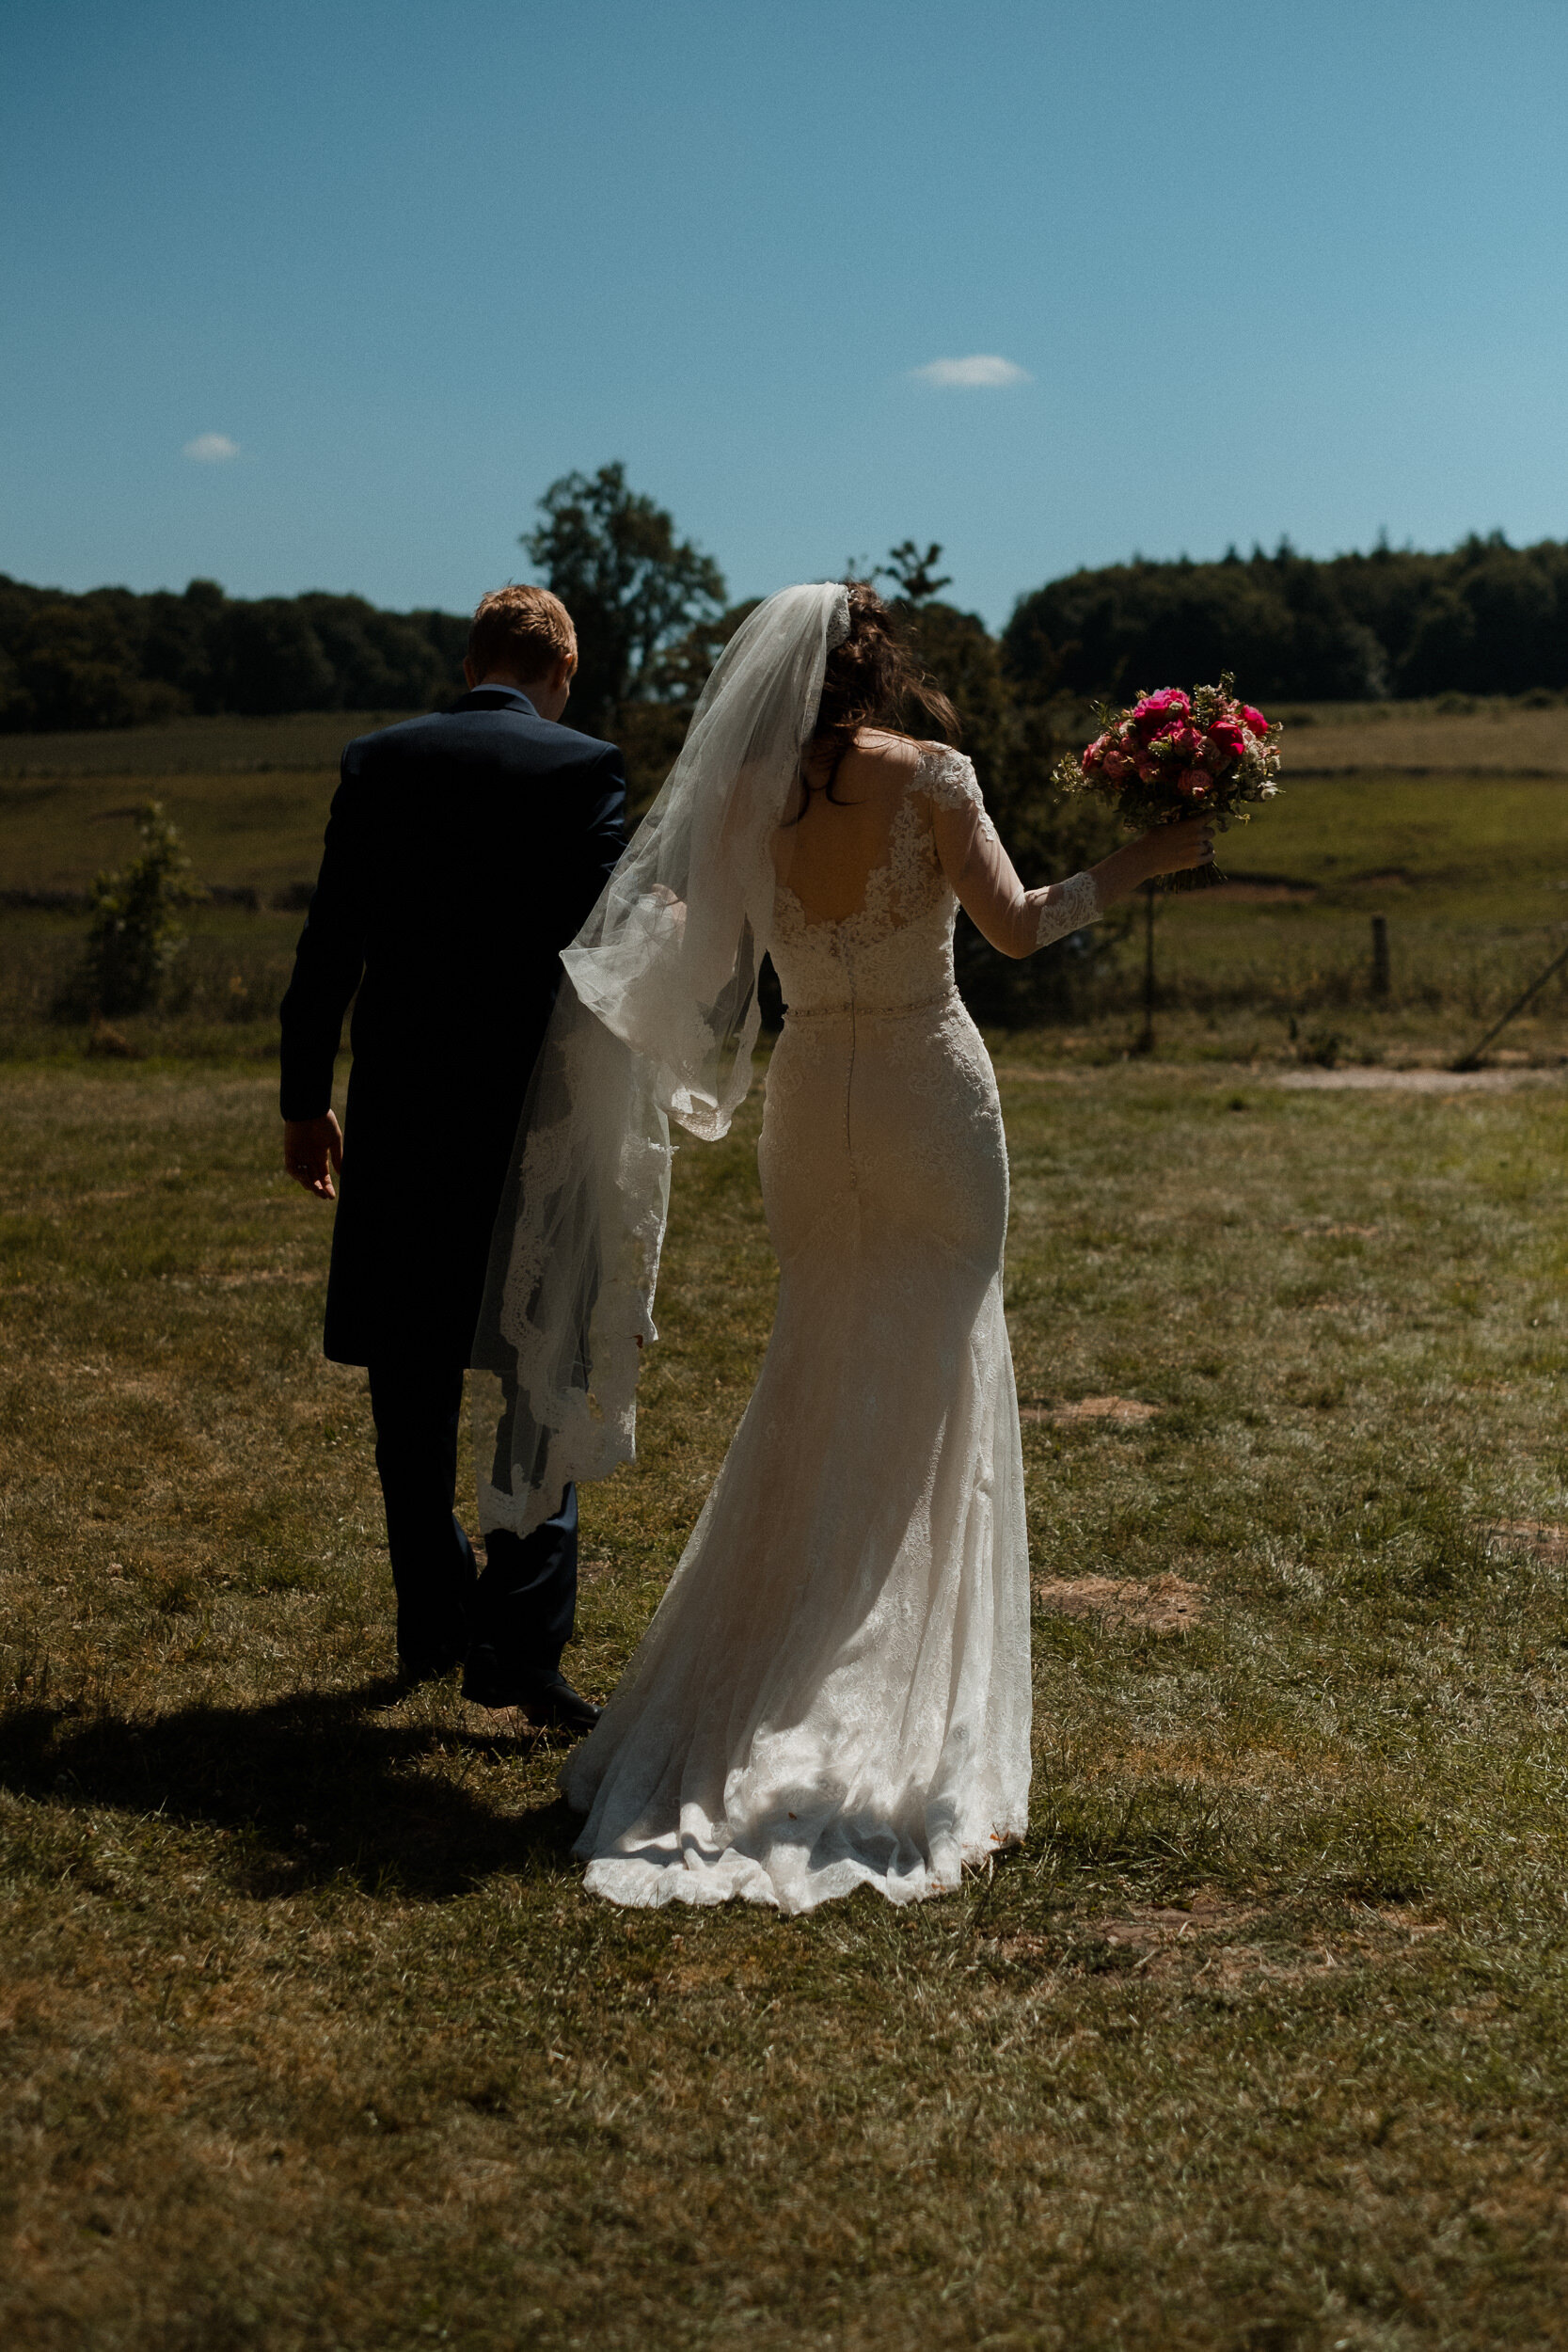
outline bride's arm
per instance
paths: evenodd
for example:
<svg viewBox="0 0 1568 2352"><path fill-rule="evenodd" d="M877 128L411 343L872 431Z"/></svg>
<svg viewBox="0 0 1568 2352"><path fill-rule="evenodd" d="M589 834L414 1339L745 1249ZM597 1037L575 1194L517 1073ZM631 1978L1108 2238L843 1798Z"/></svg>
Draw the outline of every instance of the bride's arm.
<svg viewBox="0 0 1568 2352"><path fill-rule="evenodd" d="M1088 870L1040 889L1025 890L974 789L974 797L938 801L933 809L933 833L942 870L962 905L989 943L1000 952L1019 959L1099 918L1106 908L1155 876L1196 866L1212 857L1212 821L1203 817L1155 829L1124 846Z"/></svg>

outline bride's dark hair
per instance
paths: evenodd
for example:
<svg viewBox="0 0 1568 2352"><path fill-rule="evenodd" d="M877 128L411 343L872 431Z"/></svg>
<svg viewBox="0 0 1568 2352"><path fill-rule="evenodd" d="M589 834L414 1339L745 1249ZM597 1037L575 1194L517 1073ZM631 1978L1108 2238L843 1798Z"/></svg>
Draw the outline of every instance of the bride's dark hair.
<svg viewBox="0 0 1568 2352"><path fill-rule="evenodd" d="M808 798L816 789L832 801L835 775L860 727L877 723L900 732L916 710L922 711L948 741L957 741L960 729L952 703L919 668L895 614L867 580L847 581L848 632L844 642L829 650L812 748L830 752L826 783L814 787L803 778Z"/></svg>

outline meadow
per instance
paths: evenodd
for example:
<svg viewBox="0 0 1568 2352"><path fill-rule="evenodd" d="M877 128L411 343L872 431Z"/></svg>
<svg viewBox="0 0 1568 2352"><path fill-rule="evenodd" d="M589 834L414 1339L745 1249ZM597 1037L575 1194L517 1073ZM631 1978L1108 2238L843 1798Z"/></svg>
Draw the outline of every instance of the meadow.
<svg viewBox="0 0 1568 2352"><path fill-rule="evenodd" d="M257 720L192 720L126 732L0 737L0 1057L78 1058L91 1040L87 1025L53 1017L81 956L83 897L98 871L122 865L135 854L135 811L149 799L160 800L180 829L197 873L215 898L192 913L189 942L160 1012L133 1020L125 1036L133 1050L236 1060L272 1059L276 1053L276 1014L321 852L321 839L344 740L402 714L341 712Z"/></svg>
<svg viewBox="0 0 1568 2352"><path fill-rule="evenodd" d="M1568 877L1568 804L1552 775L1478 776L1478 772L1310 777L1243 840L1298 896L1175 900L1161 911L1161 1053L1129 1057L1131 993L1059 1027L995 1039L1014 1173L1007 1299L1022 1403L1035 1589L1036 1769L1029 1840L949 1899L896 1914L868 1896L795 1922L747 1910L620 1915L581 1896L550 1745L439 1689L399 1699L363 1376L318 1355L329 1218L278 1170L269 1024L167 1016L113 1058L19 1016L0 1073L0 2336L27 2352L316 2352L316 2347L950 2346L1400 2352L1560 2344L1568 2223L1568 1487L1562 1000L1554 996L1479 1083L1443 1074L1485 993L1462 958L1544 959L1558 934L1549 883ZM584 1588L572 1678L602 1696L656 1602L720 1463L766 1344L775 1281L756 1188L754 1099L726 1144L682 1151L636 1464L584 1498ZM87 872L125 847L106 818L72 868L55 820L0 803L5 883ZM159 783L194 844L201 787L213 821L256 773L218 764ZM1381 907L1394 927L1395 994L1332 993ZM211 880L291 882L280 856L205 847ZM1277 976L1289 947L1301 1000L1249 1005L1225 971ZM209 911L221 941L297 914Z"/></svg>
<svg viewBox="0 0 1568 2352"><path fill-rule="evenodd" d="M1158 948L1162 1050L1202 1059L1443 1059L1461 1052L1553 956L1568 917L1568 705L1450 702L1288 709L1286 796L1222 843L1221 866L1239 877L1232 889L1161 901ZM344 738L397 715L369 712L189 721L117 735L0 737L0 1057L76 1060L92 1041L87 1027L51 1017L80 956L80 900L96 872L134 855L135 806L157 796L176 821L214 900L194 912L189 946L164 1009L115 1025L134 1054L266 1061L275 1051L274 1009L286 980ZM1041 1034L1034 1049L1054 1058L1117 1059L1138 1030L1141 947L1130 930L1115 949L1085 965L1068 1022ZM1505 1052L1553 1056L1568 1002L1568 981L1559 981L1504 1041ZM1392 984L1387 997L1371 996L1370 916L1389 924Z"/></svg>

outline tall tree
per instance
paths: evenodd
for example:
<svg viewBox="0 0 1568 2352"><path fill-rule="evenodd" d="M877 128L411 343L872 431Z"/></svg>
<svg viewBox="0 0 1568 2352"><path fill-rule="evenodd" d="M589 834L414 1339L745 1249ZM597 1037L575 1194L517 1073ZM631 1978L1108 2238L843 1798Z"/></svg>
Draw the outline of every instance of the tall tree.
<svg viewBox="0 0 1568 2352"><path fill-rule="evenodd" d="M942 543L928 543L923 555L914 540L907 540L891 550L885 564L877 567L873 577L890 579L895 584L899 601L913 609L935 599L942 588L951 584L951 576L938 575L934 569L942 553Z"/></svg>
<svg viewBox="0 0 1568 2352"><path fill-rule="evenodd" d="M567 718L587 732L608 733L620 705L658 695L661 656L682 637L721 618L727 593L719 564L689 540L677 540L673 516L647 497L628 489L622 463L602 466L595 475L570 473L552 484L538 502L544 520L520 539L531 561L570 612L578 633L579 666Z"/></svg>

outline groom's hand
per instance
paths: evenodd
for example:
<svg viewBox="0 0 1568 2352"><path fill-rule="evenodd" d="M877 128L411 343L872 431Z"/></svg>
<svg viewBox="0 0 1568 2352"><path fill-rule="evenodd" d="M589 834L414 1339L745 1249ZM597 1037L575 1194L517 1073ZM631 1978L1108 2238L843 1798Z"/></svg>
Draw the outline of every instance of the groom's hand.
<svg viewBox="0 0 1568 2352"><path fill-rule="evenodd" d="M328 1200L336 1198L331 1173L341 1170L342 1159L342 1136L336 1114L330 1111L324 1116L310 1120L285 1120L283 1159L287 1174L320 1200Z"/></svg>

